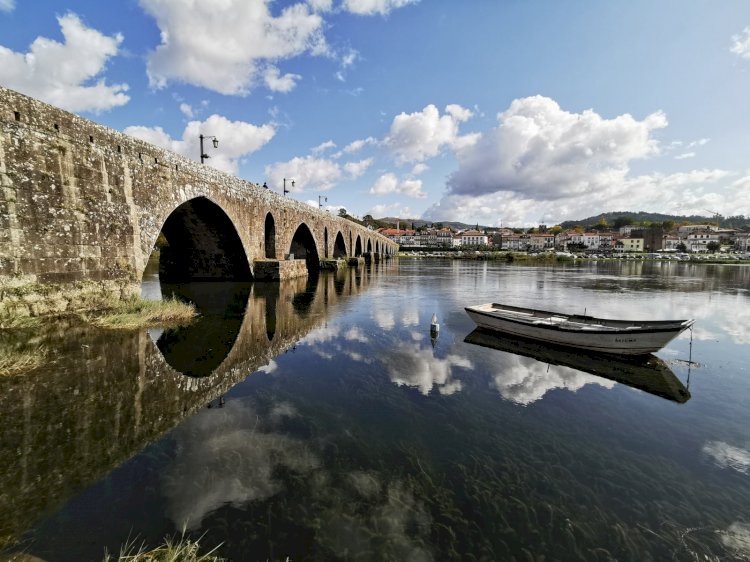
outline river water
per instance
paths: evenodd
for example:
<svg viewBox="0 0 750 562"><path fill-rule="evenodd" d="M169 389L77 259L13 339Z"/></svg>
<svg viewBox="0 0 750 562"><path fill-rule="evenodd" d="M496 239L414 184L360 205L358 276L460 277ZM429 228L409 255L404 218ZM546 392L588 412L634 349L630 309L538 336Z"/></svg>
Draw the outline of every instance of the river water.
<svg viewBox="0 0 750 562"><path fill-rule="evenodd" d="M115 554L129 537L153 546L182 529L232 560L750 560L750 267L679 263L621 262L545 266L478 262L404 259L282 284L160 286L155 276L144 280L144 293L153 297L174 292L197 301L203 316L188 329L111 332L58 323L33 334L3 335L2 346L45 345L50 362L34 373L0 380L0 453L0 540L7 553L23 551L46 561L102 560L105 547ZM557 351L476 331L463 307L493 301L607 317L668 319L695 317L696 325L642 365ZM429 330L433 312L441 325L437 336Z"/></svg>

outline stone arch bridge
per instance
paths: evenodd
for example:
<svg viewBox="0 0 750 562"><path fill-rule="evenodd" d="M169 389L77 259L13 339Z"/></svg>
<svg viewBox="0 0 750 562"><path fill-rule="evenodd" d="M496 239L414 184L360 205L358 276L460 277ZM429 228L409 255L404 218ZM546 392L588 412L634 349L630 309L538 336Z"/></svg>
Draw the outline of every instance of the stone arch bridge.
<svg viewBox="0 0 750 562"><path fill-rule="evenodd" d="M0 284L22 279L35 284L71 285L81 281L138 283L158 239L161 245L160 273L167 281L228 279L243 280L299 277L322 266L381 259L393 255L399 246L386 238L362 226L131 137L0 86Z"/></svg>

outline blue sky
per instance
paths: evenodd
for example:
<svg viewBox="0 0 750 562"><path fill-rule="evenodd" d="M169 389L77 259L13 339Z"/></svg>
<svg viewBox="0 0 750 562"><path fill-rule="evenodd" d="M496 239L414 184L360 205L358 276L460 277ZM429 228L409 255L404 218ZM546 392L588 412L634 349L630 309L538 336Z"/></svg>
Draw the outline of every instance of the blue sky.
<svg viewBox="0 0 750 562"><path fill-rule="evenodd" d="M698 214L750 215L750 1L618 0L605 1L437 0L123 0L119 2L0 0L0 83L197 160L199 133L221 139L207 164L280 191L283 177L296 179L292 197L317 205L322 195L332 213L342 206L353 214L524 226L580 218L602 212L624 210Z"/></svg>

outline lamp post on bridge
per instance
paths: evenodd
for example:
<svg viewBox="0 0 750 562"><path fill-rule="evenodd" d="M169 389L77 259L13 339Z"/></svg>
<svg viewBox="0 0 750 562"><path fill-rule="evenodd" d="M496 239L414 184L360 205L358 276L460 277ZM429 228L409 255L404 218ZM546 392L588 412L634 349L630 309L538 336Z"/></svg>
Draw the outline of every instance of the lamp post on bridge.
<svg viewBox="0 0 750 562"><path fill-rule="evenodd" d="M283 195L286 196L286 194L290 192L291 191L286 189L286 185L287 179L285 178L283 178ZM291 179L291 187L294 188L295 184L295 180L293 179Z"/></svg>
<svg viewBox="0 0 750 562"><path fill-rule="evenodd" d="M319 201L319 209L322 209L323 204L322 206L321 200L322 200L327 203L327 196L323 196L319 195L318 197Z"/></svg>
<svg viewBox="0 0 750 562"><path fill-rule="evenodd" d="M204 150L204 139L212 139L212 143L214 148L218 148L219 141L218 141L217 137L213 136L205 136L202 134L199 135L200 143L200 160L202 165L205 159L209 159L209 155L206 154Z"/></svg>

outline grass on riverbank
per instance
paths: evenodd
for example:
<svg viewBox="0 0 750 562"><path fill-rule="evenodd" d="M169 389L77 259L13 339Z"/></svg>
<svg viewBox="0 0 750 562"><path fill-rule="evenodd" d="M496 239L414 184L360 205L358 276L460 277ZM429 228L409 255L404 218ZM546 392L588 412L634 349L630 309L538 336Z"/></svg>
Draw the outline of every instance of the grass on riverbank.
<svg viewBox="0 0 750 562"><path fill-rule="evenodd" d="M39 317L23 316L9 316L4 318L0 318L0 329L15 330L29 329L38 328L42 323L42 319Z"/></svg>
<svg viewBox="0 0 750 562"><path fill-rule="evenodd" d="M40 366L45 362L47 354L46 349L42 346L38 346L30 349L16 349L0 348L0 377L19 374L36 368Z"/></svg>
<svg viewBox="0 0 750 562"><path fill-rule="evenodd" d="M133 296L127 299L113 303L112 306L101 312L83 314L82 319L96 326L111 329L121 329L125 330L159 326L173 326L189 324L198 315L195 306L191 303L185 303L175 298L170 298L160 301L151 301L138 296Z"/></svg>
<svg viewBox="0 0 750 562"><path fill-rule="evenodd" d="M205 554L200 554L200 539L193 541L185 537L184 532L180 537L166 537L161 545L154 549L147 550L144 544L136 549L134 541L130 541L123 546L118 557L113 559L107 552L102 562L223 562L227 560L214 554L220 545Z"/></svg>

